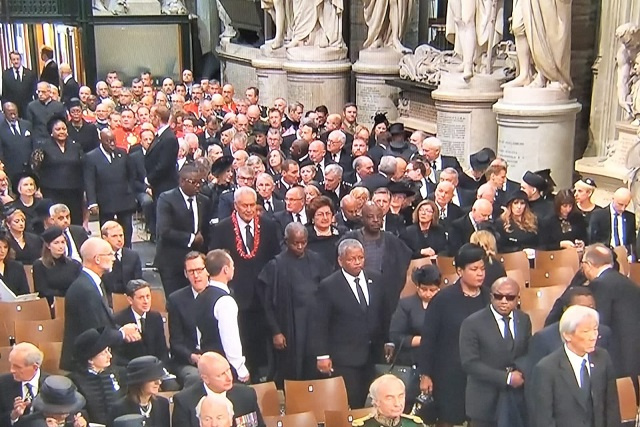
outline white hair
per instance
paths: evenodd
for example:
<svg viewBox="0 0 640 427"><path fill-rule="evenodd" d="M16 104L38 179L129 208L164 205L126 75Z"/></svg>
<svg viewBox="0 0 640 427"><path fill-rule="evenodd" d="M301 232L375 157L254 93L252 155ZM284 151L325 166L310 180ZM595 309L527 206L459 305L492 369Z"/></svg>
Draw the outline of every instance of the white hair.
<svg viewBox="0 0 640 427"><path fill-rule="evenodd" d="M214 393L210 395L206 395L200 399L195 408L197 418L201 421L200 415L201 417L202 406L204 405L205 401L215 405L225 405L226 409L229 416L229 421L233 421L234 412L233 403L229 399L222 395Z"/></svg>
<svg viewBox="0 0 640 427"><path fill-rule="evenodd" d="M583 306L575 305L569 307L563 314L559 323L559 329L563 342L567 342L563 334L573 334L581 323L588 319L595 319L599 325L599 313L595 310L589 307Z"/></svg>
<svg viewBox="0 0 640 427"><path fill-rule="evenodd" d="M249 194L251 194L255 202L257 199L257 195L256 191L252 188L247 186L242 186L244 187L238 187L234 192L234 202L236 202L243 196Z"/></svg>
<svg viewBox="0 0 640 427"><path fill-rule="evenodd" d="M343 257L345 255L348 250L356 248L363 249L361 242L355 239L346 239L341 242L340 243L338 247L338 255L339 257Z"/></svg>
<svg viewBox="0 0 640 427"><path fill-rule="evenodd" d="M377 401L378 393L380 387L387 383L392 381L400 383L404 388L405 386L404 382L396 376L392 374L384 374L374 380L371 384L369 388L369 395L373 401Z"/></svg>
<svg viewBox="0 0 640 427"><path fill-rule="evenodd" d="M380 172L382 172L387 175L391 176L395 175L397 168L397 161L396 157L387 155L382 157L378 168Z"/></svg>
<svg viewBox="0 0 640 427"><path fill-rule="evenodd" d="M343 176L343 169L340 165L336 164L330 164L325 167L325 176L329 174L336 174L341 177Z"/></svg>
<svg viewBox="0 0 640 427"><path fill-rule="evenodd" d="M428 137L422 142L429 146L437 149L441 149L442 147L442 142L439 138L435 137Z"/></svg>

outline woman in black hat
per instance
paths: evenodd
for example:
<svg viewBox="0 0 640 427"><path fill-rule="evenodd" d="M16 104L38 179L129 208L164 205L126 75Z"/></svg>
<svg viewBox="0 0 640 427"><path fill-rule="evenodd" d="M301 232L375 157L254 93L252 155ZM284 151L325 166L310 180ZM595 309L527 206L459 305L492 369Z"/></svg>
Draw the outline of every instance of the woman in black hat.
<svg viewBox="0 0 640 427"><path fill-rule="evenodd" d="M51 134L51 140L47 141L41 145L39 155L41 159L37 169L40 179L42 195L51 199L56 203L63 203L70 209L72 225L83 225L83 199L84 189L82 157L83 159L83 151L81 146L68 138L67 125L63 118L54 117L48 124L48 128Z"/></svg>
<svg viewBox="0 0 640 427"><path fill-rule="evenodd" d="M26 216L20 209L9 207L5 212L5 224L9 233L9 239L10 245L15 254L15 260L20 262L24 265L31 265L41 256L42 250L42 240L38 235L25 231L26 223Z"/></svg>
<svg viewBox="0 0 640 427"><path fill-rule="evenodd" d="M16 177L13 184L13 191L17 196L15 201L10 206L19 209L25 214L26 220L26 226L25 231L30 232L34 232L34 226L38 219L37 211L42 199L38 197L39 186L37 176L30 172L24 172Z"/></svg>
<svg viewBox="0 0 640 427"><path fill-rule="evenodd" d="M526 248L536 248L539 246L538 227L538 220L536 216L530 209L527 194L522 191L516 191L507 198L505 210L496 222L496 229L499 235L498 244L498 249L500 253L507 253L520 251Z"/></svg>
<svg viewBox="0 0 640 427"><path fill-rule="evenodd" d="M142 414L146 420L145 427L170 427L169 402L166 398L158 395L163 379L167 378L168 374L160 360L153 356L143 356L131 360L127 366L127 380L128 388L126 396L117 402L112 412L112 418L127 414Z"/></svg>
<svg viewBox="0 0 640 427"><path fill-rule="evenodd" d="M211 199L210 207L211 207L212 218L218 218L218 207L220 195L224 192L232 189L233 175L233 156L223 156L214 161L210 170L212 178L207 185L202 186L201 193Z"/></svg>
<svg viewBox="0 0 640 427"><path fill-rule="evenodd" d="M447 239L445 233L444 228L438 224L439 210L433 201L426 199L420 202L415 209L412 216L413 224L409 226L401 233L400 237L409 247L413 252L413 258L417 259L425 257L431 257L447 249Z"/></svg>
<svg viewBox="0 0 640 427"><path fill-rule="evenodd" d="M53 226L44 231L41 237L43 241L42 252L42 257L36 260L33 265L34 287L41 297L46 297L52 306L55 296L64 297L68 288L79 275L83 267L77 261L73 260L65 255L67 242L60 227Z"/></svg>
<svg viewBox="0 0 640 427"><path fill-rule="evenodd" d="M19 262L14 260L15 252L11 249L10 236L8 232L5 228L0 228L0 278L9 289L16 295L22 295L30 293L29 287L23 265Z"/></svg>
<svg viewBox="0 0 640 427"><path fill-rule="evenodd" d="M390 125L385 113L377 113L374 117L374 125L368 141L368 146L370 148L376 145L378 135L383 133L388 132Z"/></svg>
<svg viewBox="0 0 640 427"><path fill-rule="evenodd" d="M67 377L56 375L52 375L47 377L42 381L42 385L32 403L33 413L20 418L20 420L14 425L22 427L48 427L52 421L56 426L73 427L87 427L87 422L80 410L85 406L85 399L77 390L74 384Z"/></svg>
<svg viewBox="0 0 640 427"><path fill-rule="evenodd" d="M577 208L573 191L566 189L558 192L555 197L554 204L554 214L544 221L542 239L545 249L550 250L565 249L563 248L574 247L583 248L587 239L587 224L585 218Z"/></svg>
<svg viewBox="0 0 640 427"><path fill-rule="evenodd" d="M114 329L101 327L97 329L88 329L77 337L74 343L74 356L77 366L76 370L70 373L69 377L78 388L79 392L86 398L86 409L88 413L88 421L92 423L105 424L114 419L110 416L110 411L118 400L122 398L123 392L117 371L112 368L111 363L112 356L110 346L121 341L120 332Z"/></svg>

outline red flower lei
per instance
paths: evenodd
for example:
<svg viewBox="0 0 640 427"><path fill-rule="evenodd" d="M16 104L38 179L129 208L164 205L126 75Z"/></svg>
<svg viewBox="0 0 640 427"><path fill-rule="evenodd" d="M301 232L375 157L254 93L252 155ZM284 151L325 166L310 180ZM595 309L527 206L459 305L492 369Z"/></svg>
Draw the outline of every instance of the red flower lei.
<svg viewBox="0 0 640 427"><path fill-rule="evenodd" d="M235 241L236 245L236 250L241 258L246 260L254 258L256 255L259 247L260 241L260 225L259 216L254 217L254 246L252 251L248 255L245 251L245 246L242 238L237 219L236 212L234 211L231 217L234 228Z"/></svg>

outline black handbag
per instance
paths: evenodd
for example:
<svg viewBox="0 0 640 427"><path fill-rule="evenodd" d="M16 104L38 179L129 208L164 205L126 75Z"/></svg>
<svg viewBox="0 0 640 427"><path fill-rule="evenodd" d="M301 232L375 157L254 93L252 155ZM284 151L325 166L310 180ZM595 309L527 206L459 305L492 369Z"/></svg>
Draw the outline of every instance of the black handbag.
<svg viewBox="0 0 640 427"><path fill-rule="evenodd" d="M398 350L395 354L390 364L375 364L375 378L385 374L392 374L401 379L405 384L407 396L417 396L419 393L419 375L415 366L400 365L396 365L397 359L404 346L405 339L403 339L400 344Z"/></svg>

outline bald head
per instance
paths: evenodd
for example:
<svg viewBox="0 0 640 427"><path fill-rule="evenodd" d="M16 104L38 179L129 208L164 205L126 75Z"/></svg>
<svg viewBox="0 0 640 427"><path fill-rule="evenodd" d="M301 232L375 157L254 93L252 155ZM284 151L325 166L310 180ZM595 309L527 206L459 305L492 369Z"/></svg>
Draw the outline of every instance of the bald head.
<svg viewBox="0 0 640 427"><path fill-rule="evenodd" d="M488 183L485 183L480 186L477 191L477 199L484 199L488 201L492 204L494 203L496 191L492 184Z"/></svg>
<svg viewBox="0 0 640 427"><path fill-rule="evenodd" d="M471 213L473 218L476 223L479 223L487 221L490 219L493 209L492 204L488 201L484 199L478 199L473 204Z"/></svg>
<svg viewBox="0 0 640 427"><path fill-rule="evenodd" d="M91 237L83 243L80 249L80 253L82 260L83 266L94 272L100 276L112 270L114 258L114 254L110 244L106 241L100 238L95 237Z"/></svg>
<svg viewBox="0 0 640 427"><path fill-rule="evenodd" d="M622 214L627 208L631 201L631 193L629 189L625 188L618 188L614 193L612 201L612 205L614 209L618 214Z"/></svg>

